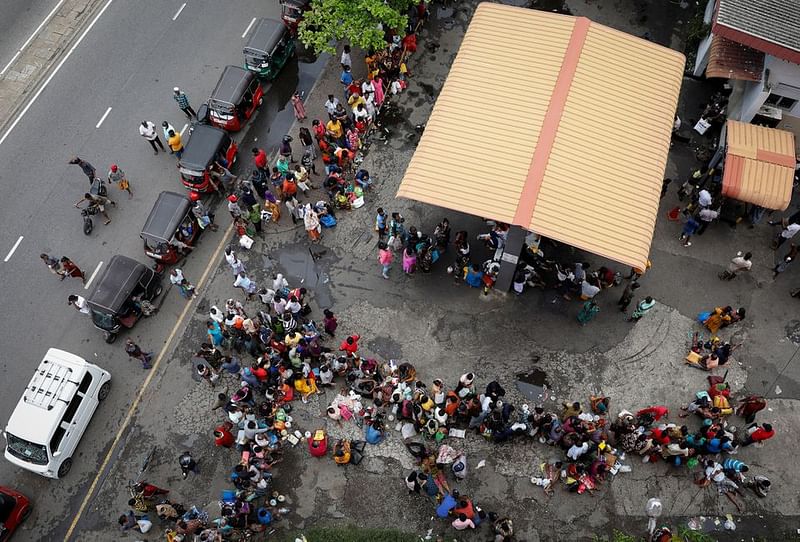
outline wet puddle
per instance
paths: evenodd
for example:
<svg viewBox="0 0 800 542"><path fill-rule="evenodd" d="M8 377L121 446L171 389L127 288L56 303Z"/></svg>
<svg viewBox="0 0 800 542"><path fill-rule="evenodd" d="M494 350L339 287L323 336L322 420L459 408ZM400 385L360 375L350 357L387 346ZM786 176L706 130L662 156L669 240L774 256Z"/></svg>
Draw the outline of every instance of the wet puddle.
<svg viewBox="0 0 800 542"><path fill-rule="evenodd" d="M330 253L323 246L306 247L299 245L282 249L278 251L277 265L292 287L305 287L308 291L312 292L317 304L321 309L333 307L333 302L330 289L330 278L324 267L330 264ZM272 267L268 262L266 267Z"/></svg>
<svg viewBox="0 0 800 542"><path fill-rule="evenodd" d="M548 382L546 373L540 369L535 368L526 373L519 373L516 375L517 379L516 386L522 395L535 402L540 403L547 399L547 392L550 387L550 383Z"/></svg>

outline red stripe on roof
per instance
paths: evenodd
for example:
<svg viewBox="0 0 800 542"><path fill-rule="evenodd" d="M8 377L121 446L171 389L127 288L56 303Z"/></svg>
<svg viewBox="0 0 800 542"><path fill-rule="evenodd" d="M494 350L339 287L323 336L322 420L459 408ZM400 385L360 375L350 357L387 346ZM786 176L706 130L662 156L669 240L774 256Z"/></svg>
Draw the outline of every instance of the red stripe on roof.
<svg viewBox="0 0 800 542"><path fill-rule="evenodd" d="M525 183L521 192L514 218L514 224L529 224L532 216L547 167L548 162L556 137L561 119L573 80L587 36L591 22L587 17L577 17L572 32L566 52L549 103L542 125L537 145L532 156L531 163Z"/></svg>

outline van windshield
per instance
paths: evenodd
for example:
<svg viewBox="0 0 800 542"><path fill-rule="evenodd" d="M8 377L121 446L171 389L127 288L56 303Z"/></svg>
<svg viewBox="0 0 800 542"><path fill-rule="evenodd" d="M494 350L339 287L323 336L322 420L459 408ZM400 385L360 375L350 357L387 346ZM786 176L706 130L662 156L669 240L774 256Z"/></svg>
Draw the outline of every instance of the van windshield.
<svg viewBox="0 0 800 542"><path fill-rule="evenodd" d="M46 449L44 445L36 444L27 441L9 433L6 433L8 444L7 449L11 454L20 459L38 465L46 465L48 462L48 457Z"/></svg>

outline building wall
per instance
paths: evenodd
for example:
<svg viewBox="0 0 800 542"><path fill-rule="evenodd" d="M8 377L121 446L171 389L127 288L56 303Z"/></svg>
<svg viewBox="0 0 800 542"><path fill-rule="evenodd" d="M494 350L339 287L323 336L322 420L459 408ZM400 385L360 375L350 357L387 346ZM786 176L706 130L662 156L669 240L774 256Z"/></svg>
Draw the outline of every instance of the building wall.
<svg viewBox="0 0 800 542"><path fill-rule="evenodd" d="M696 77L702 77L708 65L711 41L712 41L713 34L710 33L699 43L695 63L693 70L693 75Z"/></svg>
<svg viewBox="0 0 800 542"><path fill-rule="evenodd" d="M771 56L766 54L764 75L761 82L745 82L741 98L735 106L730 108L730 117L746 122L750 122L771 94L799 100L792 108L783 108L785 113L795 116L800 116L800 66ZM766 79L767 85L763 84Z"/></svg>

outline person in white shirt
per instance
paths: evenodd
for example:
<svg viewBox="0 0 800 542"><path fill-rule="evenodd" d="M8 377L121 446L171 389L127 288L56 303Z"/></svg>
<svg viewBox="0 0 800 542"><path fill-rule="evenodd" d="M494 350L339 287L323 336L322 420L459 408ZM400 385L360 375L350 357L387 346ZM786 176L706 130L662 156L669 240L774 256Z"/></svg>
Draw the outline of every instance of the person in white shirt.
<svg viewBox="0 0 800 542"><path fill-rule="evenodd" d="M324 106L330 118L333 119L335 112L337 108L340 103L338 99L332 94L328 94L328 99L325 103Z"/></svg>
<svg viewBox="0 0 800 542"><path fill-rule="evenodd" d="M738 252L736 257L733 258L727 269L718 275L721 280L731 280L736 277L738 272L745 271L749 271L752 266L752 255L749 251L742 256L742 252Z"/></svg>
<svg viewBox="0 0 800 542"><path fill-rule="evenodd" d="M72 306L82 314L89 315L90 311L86 299L81 296L77 295L70 295L68 298L68 305Z"/></svg>
<svg viewBox="0 0 800 542"><path fill-rule="evenodd" d="M152 147L156 156L158 153L158 147L160 147L162 151L166 152L163 144L159 138L154 123L146 120L141 122L139 129L139 134L148 141Z"/></svg>
<svg viewBox="0 0 800 542"><path fill-rule="evenodd" d="M577 461L579 457L588 452L589 445L587 442L583 442L581 445L573 444L567 452L567 456L574 461Z"/></svg>
<svg viewBox="0 0 800 542"><path fill-rule="evenodd" d="M184 276L181 269L177 268L173 268L170 274L170 282L174 285L178 286L180 295L186 299L192 299L195 295L195 288Z"/></svg>
<svg viewBox="0 0 800 542"><path fill-rule="evenodd" d="M786 241L794 237L800 229L800 224L795 222L789 223L785 219L781 222L771 221L767 223L772 226L781 224L783 228L777 238L773 241L772 248L774 250L781 246Z"/></svg>
<svg viewBox="0 0 800 542"><path fill-rule="evenodd" d="M600 291L600 288L586 280L581 283L581 299L588 300L594 298L596 294Z"/></svg>
<svg viewBox="0 0 800 542"><path fill-rule="evenodd" d="M701 207L709 207L712 203L712 198L710 193L707 190L703 189L698 193L698 202Z"/></svg>
<svg viewBox="0 0 800 542"><path fill-rule="evenodd" d="M226 247L225 252L225 257L227 262L230 266L235 276L237 276L241 273L247 272L243 263L236 255L233 251L231 247Z"/></svg>
<svg viewBox="0 0 800 542"><path fill-rule="evenodd" d="M475 527L474 522L470 519L464 514L462 513L452 522L452 526L457 530L465 530L469 528L474 529Z"/></svg>
<svg viewBox="0 0 800 542"><path fill-rule="evenodd" d="M256 283L247 276L245 272L240 272L237 276L234 283L234 287L241 288L245 294L247 300L249 300L256 291L257 289Z"/></svg>
<svg viewBox="0 0 800 542"><path fill-rule="evenodd" d="M340 63L344 70L345 67L352 68L352 62L350 53L351 49L349 45L344 45L343 51L340 58Z"/></svg>
<svg viewBox="0 0 800 542"><path fill-rule="evenodd" d="M716 211L709 208L703 208L698 214L700 225L696 233L698 235L702 235L710 223L718 218L719 214L719 211Z"/></svg>

